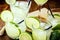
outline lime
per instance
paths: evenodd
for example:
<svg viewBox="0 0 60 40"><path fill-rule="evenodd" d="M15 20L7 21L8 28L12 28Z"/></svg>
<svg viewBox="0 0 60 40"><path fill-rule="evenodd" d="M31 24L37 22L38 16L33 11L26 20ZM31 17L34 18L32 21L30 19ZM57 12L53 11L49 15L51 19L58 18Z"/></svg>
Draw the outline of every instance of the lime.
<svg viewBox="0 0 60 40"><path fill-rule="evenodd" d="M40 27L39 23L40 24L38 20L35 18L29 18L29 17L25 19L25 22L28 27L28 28L32 29L35 28L39 28Z"/></svg>
<svg viewBox="0 0 60 40"><path fill-rule="evenodd" d="M25 32L23 33L21 33L19 37L19 40L32 40L31 36L27 33Z"/></svg>
<svg viewBox="0 0 60 40"><path fill-rule="evenodd" d="M1 14L1 18L4 22L8 22L13 21L13 13L8 10L4 10Z"/></svg>
<svg viewBox="0 0 60 40"><path fill-rule="evenodd" d="M9 22L7 22L5 26L5 29L8 36L13 39L18 39L19 35L20 35L20 31L18 27L14 24Z"/></svg>

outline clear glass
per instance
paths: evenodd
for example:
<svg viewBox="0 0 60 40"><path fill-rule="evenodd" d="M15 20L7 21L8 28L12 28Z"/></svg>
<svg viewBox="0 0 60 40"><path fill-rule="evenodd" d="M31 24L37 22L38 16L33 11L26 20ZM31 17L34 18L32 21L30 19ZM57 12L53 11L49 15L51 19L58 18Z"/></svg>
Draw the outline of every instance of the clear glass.
<svg viewBox="0 0 60 40"><path fill-rule="evenodd" d="M18 1L14 4L16 5L10 5L10 8L14 16L14 22L18 23L23 20L24 20L28 13L31 5L31 2L28 6L28 2L26 1Z"/></svg>

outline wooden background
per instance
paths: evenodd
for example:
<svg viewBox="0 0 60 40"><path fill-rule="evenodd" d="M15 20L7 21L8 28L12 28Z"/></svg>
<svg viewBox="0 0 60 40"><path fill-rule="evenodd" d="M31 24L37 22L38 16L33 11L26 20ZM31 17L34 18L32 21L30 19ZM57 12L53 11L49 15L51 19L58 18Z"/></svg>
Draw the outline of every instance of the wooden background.
<svg viewBox="0 0 60 40"><path fill-rule="evenodd" d="M42 6L47 8L47 4L48 2L49 4L52 11L59 11L60 13L60 1L58 0L47 0L49 1L45 4ZM4 10L9 9L9 5L5 3L5 1L4 0L0 0L0 13ZM31 9L30 7L30 12L34 11L39 9L39 6L32 0L31 0L32 2ZM10 39L5 32L4 35L0 36L0 40L12 40L14 39ZM0 31L1 29L4 25L4 23L0 18Z"/></svg>

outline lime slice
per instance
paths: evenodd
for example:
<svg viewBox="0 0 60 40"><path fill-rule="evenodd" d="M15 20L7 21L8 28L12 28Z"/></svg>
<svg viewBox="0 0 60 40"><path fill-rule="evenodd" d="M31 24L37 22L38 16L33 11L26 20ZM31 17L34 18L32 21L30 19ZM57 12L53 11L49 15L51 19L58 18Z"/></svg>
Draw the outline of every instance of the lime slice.
<svg viewBox="0 0 60 40"><path fill-rule="evenodd" d="M46 31L45 31L38 29L34 29L32 32L33 39L36 40L46 40Z"/></svg>
<svg viewBox="0 0 60 40"><path fill-rule="evenodd" d="M32 40L31 36L27 33L25 32L23 33L21 33L19 37L19 40Z"/></svg>
<svg viewBox="0 0 60 40"><path fill-rule="evenodd" d="M39 23L40 24L38 20L35 18L26 18L25 21L26 25L31 29L33 29L33 26L35 28L39 28L40 27Z"/></svg>
<svg viewBox="0 0 60 40"><path fill-rule="evenodd" d="M8 10L6 10L1 13L1 18L4 22L8 22L13 21L13 14Z"/></svg>
<svg viewBox="0 0 60 40"><path fill-rule="evenodd" d="M12 23L8 23L10 22L6 23L5 27L7 35L11 38L14 39L18 39L19 35L20 35L20 31L16 25Z"/></svg>
<svg viewBox="0 0 60 40"><path fill-rule="evenodd" d="M16 0L5 0L7 4L11 5L15 4Z"/></svg>
<svg viewBox="0 0 60 40"><path fill-rule="evenodd" d="M43 5L44 4L49 0L33 0L39 5Z"/></svg>

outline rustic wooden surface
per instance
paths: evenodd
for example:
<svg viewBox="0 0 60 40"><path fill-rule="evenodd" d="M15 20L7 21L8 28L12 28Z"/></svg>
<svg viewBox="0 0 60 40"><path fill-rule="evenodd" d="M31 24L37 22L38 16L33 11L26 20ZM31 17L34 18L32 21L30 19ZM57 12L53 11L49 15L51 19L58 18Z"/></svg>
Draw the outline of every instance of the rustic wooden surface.
<svg viewBox="0 0 60 40"><path fill-rule="evenodd" d="M60 13L60 7L59 5L58 7L59 3L53 0L49 1L51 0L49 0L48 3L51 3L49 4L53 12L54 11L59 11ZM0 0L0 13L4 10L9 9L9 5L6 4L4 0L2 0L4 1ZM30 12L34 11L39 9L37 4L33 1L32 2L32 6L31 4ZM0 40L13 40L9 38L5 32L3 36L0 36ZM4 23L0 18L0 29L3 27ZM46 4L44 5L43 6L43 7L47 7L47 4Z"/></svg>

